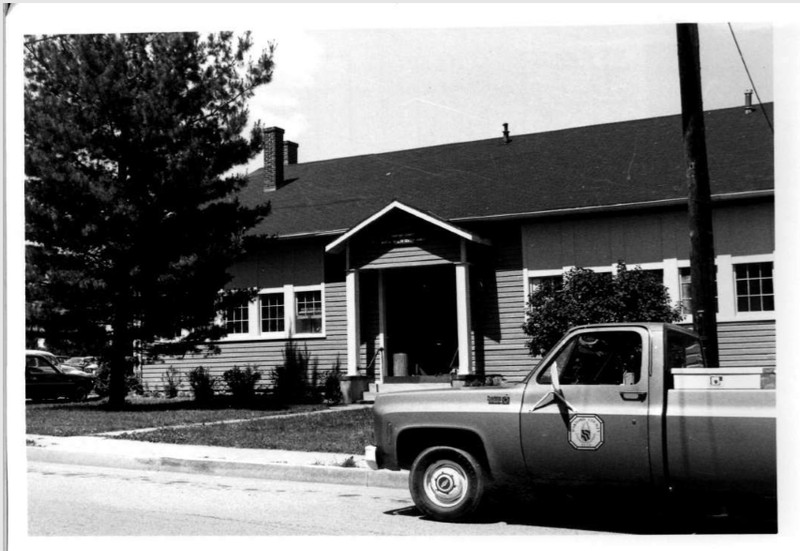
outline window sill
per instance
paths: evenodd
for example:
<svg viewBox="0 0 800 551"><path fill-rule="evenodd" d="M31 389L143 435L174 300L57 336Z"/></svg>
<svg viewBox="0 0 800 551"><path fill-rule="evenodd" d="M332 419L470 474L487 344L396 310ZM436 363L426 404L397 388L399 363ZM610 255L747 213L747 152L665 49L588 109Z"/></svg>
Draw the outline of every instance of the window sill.
<svg viewBox="0 0 800 551"><path fill-rule="evenodd" d="M769 311L767 312L746 312L734 314L733 316L722 316L718 314L716 319L717 323L730 323L756 321L776 321L776 315L774 311ZM682 320L675 323L678 325L693 325L693 317L689 315Z"/></svg>
<svg viewBox="0 0 800 551"><path fill-rule="evenodd" d="M324 339L328 336L324 333L298 334L290 335L286 333L278 334L265 334L259 335L243 334L229 335L216 341L221 343L230 342L241 342L245 341L256 342L282 341L295 340L313 340Z"/></svg>

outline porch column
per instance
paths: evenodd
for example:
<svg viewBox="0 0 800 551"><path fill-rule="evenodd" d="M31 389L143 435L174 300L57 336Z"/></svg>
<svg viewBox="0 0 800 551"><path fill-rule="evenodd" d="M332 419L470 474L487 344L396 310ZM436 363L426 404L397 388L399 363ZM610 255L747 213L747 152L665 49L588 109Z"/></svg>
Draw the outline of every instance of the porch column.
<svg viewBox="0 0 800 551"><path fill-rule="evenodd" d="M347 322L347 376L357 375L360 361L360 356L359 345L360 341L359 304L359 271L355 269L349 269L346 275L346 300Z"/></svg>
<svg viewBox="0 0 800 551"><path fill-rule="evenodd" d="M462 262L455 265L456 280L457 315L458 319L458 339L459 375L464 375L472 373L472 346L471 323L470 293L469 270L469 266L466 262Z"/></svg>

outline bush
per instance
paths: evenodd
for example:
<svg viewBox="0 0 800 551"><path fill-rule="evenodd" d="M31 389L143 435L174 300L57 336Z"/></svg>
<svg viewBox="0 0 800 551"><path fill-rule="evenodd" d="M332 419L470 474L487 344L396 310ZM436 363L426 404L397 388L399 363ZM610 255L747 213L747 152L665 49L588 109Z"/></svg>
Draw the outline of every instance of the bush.
<svg viewBox="0 0 800 551"><path fill-rule="evenodd" d="M223 378L235 401L239 401L243 402L250 401L254 398L256 385L261 377L261 373L255 368L251 366L247 366L243 369L238 366L234 366L233 368L223 373Z"/></svg>
<svg viewBox="0 0 800 551"><path fill-rule="evenodd" d="M534 290L529 297L527 320L523 327L524 332L530 337L528 344L531 354L535 356L543 355L572 327L586 324L632 322L676 322L682 319L679 307L671 305L670 297L663 283L639 268L629 269L620 261L616 278L582 268L574 268L565 274L562 285L546 284Z"/></svg>
<svg viewBox="0 0 800 551"><path fill-rule="evenodd" d="M179 371L174 366L170 366L162 375L161 379L163 384L163 389L167 398L174 398L178 396L179 391L183 378Z"/></svg>
<svg viewBox="0 0 800 551"><path fill-rule="evenodd" d="M213 399L216 385L217 379L211 377L209 370L199 365L189 373L189 383L192 389L195 402L208 403Z"/></svg>
<svg viewBox="0 0 800 551"><path fill-rule="evenodd" d="M336 361L331 371L328 371L325 378L323 394L324 402L329 405L335 405L339 404L343 401L343 397L340 384L341 379L340 362L339 356L337 355Z"/></svg>
<svg viewBox="0 0 800 551"><path fill-rule="evenodd" d="M294 404L307 402L308 396L308 386L307 379L310 358L307 348L300 350L294 341L290 339L286 344L283 351L284 363L273 370L272 375L273 387L276 399L283 403Z"/></svg>
<svg viewBox="0 0 800 551"><path fill-rule="evenodd" d="M95 381L94 390L97 395L101 397L107 397L109 394L110 369L107 363L102 363L98 372ZM143 385L139 378L132 373L128 373L125 378L126 390L128 393L132 392L138 395L143 395L145 390Z"/></svg>

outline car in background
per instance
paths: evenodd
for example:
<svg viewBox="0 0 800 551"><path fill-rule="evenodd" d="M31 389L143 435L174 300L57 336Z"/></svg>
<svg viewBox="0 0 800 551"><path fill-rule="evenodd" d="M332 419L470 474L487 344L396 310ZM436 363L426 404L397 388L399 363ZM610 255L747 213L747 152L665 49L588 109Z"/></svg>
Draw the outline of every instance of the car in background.
<svg viewBox="0 0 800 551"><path fill-rule="evenodd" d="M83 357L72 357L61 363L61 365L80 370L93 375L97 375L99 368L99 363L98 358L91 356L85 356Z"/></svg>
<svg viewBox="0 0 800 551"><path fill-rule="evenodd" d="M76 369L63 369L57 365L57 359L52 353L38 350L26 350L26 398L33 400L64 397L74 400L85 400L94 387L95 381L95 376Z"/></svg>

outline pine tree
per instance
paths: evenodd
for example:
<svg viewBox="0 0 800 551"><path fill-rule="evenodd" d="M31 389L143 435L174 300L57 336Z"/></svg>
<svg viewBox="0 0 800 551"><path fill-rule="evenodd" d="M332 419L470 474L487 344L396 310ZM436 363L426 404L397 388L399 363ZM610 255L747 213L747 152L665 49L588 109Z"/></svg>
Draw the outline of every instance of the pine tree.
<svg viewBox="0 0 800 551"><path fill-rule="evenodd" d="M125 373L130 370L134 341L150 342L188 330L181 344L186 346L220 336L222 330L213 321L230 296L220 292L229 280L226 269L258 240L247 233L268 213L269 204L251 208L240 203L235 195L247 179L231 170L247 162L262 146L261 124L257 123L248 138L242 137L248 121L247 102L255 88L272 81L274 44L254 60L248 55L253 43L249 34L220 33L203 38L195 33L174 34L27 36L25 62L25 170L28 332L41 331L49 343L64 349L101 350L110 368L110 406L125 404Z"/></svg>

